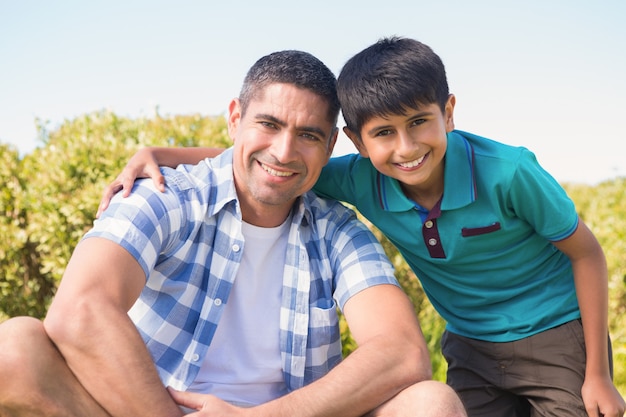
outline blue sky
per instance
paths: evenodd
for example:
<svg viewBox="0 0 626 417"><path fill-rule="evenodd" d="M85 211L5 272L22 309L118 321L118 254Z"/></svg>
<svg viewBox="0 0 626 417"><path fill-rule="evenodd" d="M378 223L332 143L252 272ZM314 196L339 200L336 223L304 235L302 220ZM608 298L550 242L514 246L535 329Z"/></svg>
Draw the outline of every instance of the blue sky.
<svg viewBox="0 0 626 417"><path fill-rule="evenodd" d="M107 108L123 116L151 116L158 107L160 114L224 114L230 99L236 96L246 70L260 56L279 49L302 49L320 57L336 74L349 57L384 36L397 35L415 38L431 46L441 56L447 68L451 91L458 97L455 118L457 128L533 150L544 167L560 181L594 183L626 174L626 134L620 129L624 119L626 90L626 2L618 0L581 1L577 0L481 1L339 1L316 0L299 6L294 0L238 1L234 2L134 0L86 1L0 0L0 142L14 144L24 154L40 145L36 140L35 118L47 121L49 128L82 114ZM341 137L337 153L353 151L346 137Z"/></svg>

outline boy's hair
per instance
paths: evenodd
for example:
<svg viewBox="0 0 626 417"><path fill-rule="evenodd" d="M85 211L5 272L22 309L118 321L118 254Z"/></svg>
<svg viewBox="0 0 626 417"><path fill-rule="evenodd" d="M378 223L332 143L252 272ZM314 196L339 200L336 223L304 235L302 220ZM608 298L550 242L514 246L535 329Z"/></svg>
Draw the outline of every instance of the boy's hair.
<svg viewBox="0 0 626 417"><path fill-rule="evenodd" d="M361 138L361 129L368 120L375 116L386 116L394 114L406 114L408 109L436 103L444 111L449 95L448 85L444 66L441 60L430 47L413 39L397 37L389 37L380 40L352 57L344 66L338 78L337 88L344 119L348 128Z"/></svg>
<svg viewBox="0 0 626 417"><path fill-rule="evenodd" d="M251 100L263 93L264 88L271 84L278 83L291 84L303 89L307 89L328 101L328 117L336 126L340 107L337 92L336 78L327 66L314 56L305 52L293 50L287 50L272 53L261 58L250 68L244 80L239 99L244 114Z"/></svg>

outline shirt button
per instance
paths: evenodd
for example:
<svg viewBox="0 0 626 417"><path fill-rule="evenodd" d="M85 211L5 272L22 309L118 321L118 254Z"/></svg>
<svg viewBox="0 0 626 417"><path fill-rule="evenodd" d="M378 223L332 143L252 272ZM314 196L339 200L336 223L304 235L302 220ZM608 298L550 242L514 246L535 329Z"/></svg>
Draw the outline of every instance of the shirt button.
<svg viewBox="0 0 626 417"><path fill-rule="evenodd" d="M214 300L214 305L216 306L220 306L222 304L222 300L218 298Z"/></svg>
<svg viewBox="0 0 626 417"><path fill-rule="evenodd" d="M425 227L429 229L433 227L433 222L430 220L429 220L424 223Z"/></svg>
<svg viewBox="0 0 626 417"><path fill-rule="evenodd" d="M240 248L240 245L236 244L233 244L232 246L232 250L235 252L239 252Z"/></svg>
<svg viewBox="0 0 626 417"><path fill-rule="evenodd" d="M438 242L437 239L433 238L430 238L428 242L430 246L433 246L437 245Z"/></svg>
<svg viewBox="0 0 626 417"><path fill-rule="evenodd" d="M191 359L193 362L197 362L199 360L199 356L196 352L196 354L193 354L191 358Z"/></svg>

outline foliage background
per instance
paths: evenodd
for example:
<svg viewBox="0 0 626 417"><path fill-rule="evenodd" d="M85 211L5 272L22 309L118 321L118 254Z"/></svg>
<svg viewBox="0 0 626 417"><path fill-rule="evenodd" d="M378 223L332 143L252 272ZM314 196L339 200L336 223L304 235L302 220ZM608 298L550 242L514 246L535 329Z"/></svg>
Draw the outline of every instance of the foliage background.
<svg viewBox="0 0 626 417"><path fill-rule="evenodd" d="M103 110L66 121L50 132L44 122L37 121L42 146L24 157L8 145L0 144L0 266L0 321L12 316L29 315L42 318L45 314L73 249L83 234L91 227L103 188L119 173L128 159L137 149L147 146L230 146L224 118L195 115L162 116L157 113L153 118L128 119ZM616 383L623 396L626 392L626 267L624 260L626 249L626 178L618 178L595 186L563 184L577 205L579 214L596 235L606 253L610 280L610 328L613 341ZM427 300L418 281L391 243L373 226L369 224L395 265L397 278L413 302L429 346L435 379L445 380L446 364L440 353L440 337L445 325ZM356 347L343 320L344 353L348 354Z"/></svg>

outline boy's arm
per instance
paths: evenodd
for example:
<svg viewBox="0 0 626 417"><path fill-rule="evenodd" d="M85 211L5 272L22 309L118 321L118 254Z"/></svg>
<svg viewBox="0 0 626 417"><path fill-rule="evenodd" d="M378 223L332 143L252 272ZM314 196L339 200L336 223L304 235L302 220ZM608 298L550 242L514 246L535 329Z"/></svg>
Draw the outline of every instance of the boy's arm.
<svg viewBox="0 0 626 417"><path fill-rule="evenodd" d="M608 275L605 257L601 247L592 233L580 219L578 229L569 237L559 242L554 242L555 246L569 257L572 264L577 296L581 312L586 350L586 362L585 379L582 390L583 399L589 416L607 415L622 416L626 409L626 404L612 383L609 369L608 346Z"/></svg>
<svg viewBox="0 0 626 417"><path fill-rule="evenodd" d="M157 189L163 192L165 181L158 167L163 166L174 168L180 164L195 164L204 159L216 157L225 150L220 148L188 147L173 148L165 147L147 147L141 149L134 154L114 181L105 187L96 215L97 219L108 206L112 198L117 192L122 191L122 195L126 197L130 194L135 180L139 178L151 178ZM352 188L353 175L349 174L352 162L349 157L332 158L322 171L319 179L314 187L314 191L319 195L329 198L336 199L354 204ZM361 175L356 175L363 182L369 181ZM343 183L338 183L337 179L342 179Z"/></svg>
<svg viewBox="0 0 626 417"><path fill-rule="evenodd" d="M359 202L357 199L355 190L358 189L361 193L369 196L373 199L376 199L374 192L371 188L375 183L376 172L374 167L369 163L369 159L362 160L358 164L359 158L357 154L345 155L331 158L323 168L317 181L312 190L319 196L345 202L359 207Z"/></svg>
<svg viewBox="0 0 626 417"><path fill-rule="evenodd" d="M126 313L138 297L145 283L145 275L137 261L122 247L108 240L94 237L85 239L78 244L69 262L57 293L44 322L45 329L78 380L98 403L112 416L144 415L170 417L183 415L165 389L142 339Z"/></svg>
<svg viewBox="0 0 626 417"><path fill-rule="evenodd" d="M206 158L210 158L215 157L222 153L225 149L217 148L195 147L180 147L176 148L162 147L147 147L139 150L133 155L116 179L106 187L102 195L99 207L96 215L97 219L103 211L107 208L113 195L121 190L124 197L127 197L131 192L134 182L138 178L152 178L157 189L163 193L164 189L165 180L160 171L159 166L165 166L173 168L180 164L195 164Z"/></svg>

